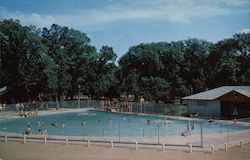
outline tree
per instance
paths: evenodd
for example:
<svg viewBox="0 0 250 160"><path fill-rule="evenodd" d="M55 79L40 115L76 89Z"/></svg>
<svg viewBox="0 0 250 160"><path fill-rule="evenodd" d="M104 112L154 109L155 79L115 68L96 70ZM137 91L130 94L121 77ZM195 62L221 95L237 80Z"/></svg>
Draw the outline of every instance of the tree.
<svg viewBox="0 0 250 160"><path fill-rule="evenodd" d="M44 75L40 74L43 68L42 57L44 53L44 47L41 42L38 35L36 33L37 29L34 27L24 27L20 25L19 21L5 20L0 23L0 35L1 43L0 41L1 51L1 85L8 86L8 97L13 98L17 101L23 101L28 94L30 100L36 99L42 87L41 83ZM8 102L12 101L8 98Z"/></svg>
<svg viewBox="0 0 250 160"><path fill-rule="evenodd" d="M237 75L237 83L244 85L250 85L250 44L249 46L250 38L250 32L248 33L235 34L233 37L234 39L237 43L235 48L236 48L235 52L238 53L237 62L238 62L240 66L239 71Z"/></svg>
<svg viewBox="0 0 250 160"><path fill-rule="evenodd" d="M142 95L148 100L155 100L157 103L160 99L162 101L166 101L169 96L169 92L170 86L166 80L158 77L144 77L141 79L140 88L140 92L139 90L140 95Z"/></svg>
<svg viewBox="0 0 250 160"><path fill-rule="evenodd" d="M246 34L244 33L242 34L237 34L232 38L225 39L221 41L220 41L214 45L213 49L209 55L208 60L208 69L210 74L208 75L209 79L208 84L209 88L212 88L224 85L246 85L250 84L250 79L249 81L250 75L250 68L249 70L250 64L250 59L249 55L250 51L249 43L250 37L250 33Z"/></svg>
<svg viewBox="0 0 250 160"><path fill-rule="evenodd" d="M94 84L92 90L95 94L95 96L99 97L103 96L110 97L110 98L114 96L116 97L118 96L117 94L118 92L114 90L116 90L119 82L118 83L118 78L116 77L117 67L114 63L117 56L114 52L112 47L107 46L103 46L98 54L95 66L94 68L95 68L94 72L95 72Z"/></svg>
<svg viewBox="0 0 250 160"><path fill-rule="evenodd" d="M210 52L212 45L212 43L202 40L195 39L191 39L184 41L184 43L185 47L184 48L184 63L182 73L181 72L182 77L186 82L186 87L189 88L195 93L203 91L206 89L206 74L207 76L206 70L207 58Z"/></svg>
<svg viewBox="0 0 250 160"><path fill-rule="evenodd" d="M129 48L128 52L121 57L118 62L119 66L115 65L116 55L111 46L103 46L98 52L94 46L90 45L90 39L86 34L76 30L54 24L49 28L43 28L42 31L34 26L22 26L18 20L2 20L0 24L0 87L7 86L8 90L5 95L8 102L17 101L23 101L28 99L31 101L39 99L39 93L43 93L47 99L58 99L62 97L67 97L73 99L74 95L78 94L79 85L82 94L95 98L99 98L103 96L111 98L118 97L122 94L138 96L142 94L147 100L166 101L179 97L224 85L250 85L250 33L245 33L235 34L232 38L225 39L213 44L204 40L196 39L191 39L169 43L164 42L141 44Z"/></svg>
<svg viewBox="0 0 250 160"><path fill-rule="evenodd" d="M63 27L53 24L50 29L44 28L42 34L43 39L43 43L48 47L48 56L46 66L47 69L44 71L47 76L48 88L48 92L52 92L58 99L62 96L68 95L72 97L76 93L78 89L78 85L82 84L84 80L82 77L84 70L80 69L86 64L86 56L91 53L95 52L95 48L89 45L90 40L85 33L82 33L76 30L70 29L67 27ZM52 81L50 77L51 73L55 74Z"/></svg>
<svg viewBox="0 0 250 160"><path fill-rule="evenodd" d="M164 50L165 51L162 51L160 55L162 63L164 66L160 73L161 77L162 77L168 82L170 86L169 91L169 95L171 99L174 99L176 97L180 97L186 95L187 95L187 90L185 86L185 82L181 74L184 64L184 43L181 41L177 41L179 42L172 42L169 44L167 44Z"/></svg>

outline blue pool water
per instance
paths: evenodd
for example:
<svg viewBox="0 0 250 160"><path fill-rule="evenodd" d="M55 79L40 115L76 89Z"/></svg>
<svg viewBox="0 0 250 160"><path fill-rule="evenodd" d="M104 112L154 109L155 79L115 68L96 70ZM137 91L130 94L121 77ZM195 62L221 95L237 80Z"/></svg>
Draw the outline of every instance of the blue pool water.
<svg viewBox="0 0 250 160"><path fill-rule="evenodd" d="M169 119L161 118L154 116L146 116L132 115L111 113L94 111L87 111L89 112L73 113L67 113L48 115L8 120L0 121L0 131L6 132L23 133L28 124L31 126L32 134L36 134L40 128L43 132L43 130L47 130L48 134L53 135L83 136L113 136L130 137L137 136L141 137L143 136L148 137L160 135L160 136L177 135L181 135L181 133L187 129L188 121L184 120ZM204 134L215 133L222 133L228 131L232 132L235 131L249 129L249 127L242 126L236 125L230 125L214 123L203 122L202 126ZM201 130L201 122L195 122L193 131L191 129L191 134L200 134ZM149 125L148 123L149 118L151 123Z"/></svg>

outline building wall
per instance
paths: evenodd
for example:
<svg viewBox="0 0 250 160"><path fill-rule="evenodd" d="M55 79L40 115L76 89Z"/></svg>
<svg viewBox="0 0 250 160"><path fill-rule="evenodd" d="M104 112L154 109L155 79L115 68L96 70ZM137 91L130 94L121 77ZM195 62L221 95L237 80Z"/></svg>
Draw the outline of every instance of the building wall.
<svg viewBox="0 0 250 160"><path fill-rule="evenodd" d="M187 100L186 103L188 106L188 111L189 113L196 112L200 115L198 116L206 116L210 117L212 116L217 117L221 116L221 112L220 101L215 100L213 101L204 101L198 100L200 101L196 100Z"/></svg>

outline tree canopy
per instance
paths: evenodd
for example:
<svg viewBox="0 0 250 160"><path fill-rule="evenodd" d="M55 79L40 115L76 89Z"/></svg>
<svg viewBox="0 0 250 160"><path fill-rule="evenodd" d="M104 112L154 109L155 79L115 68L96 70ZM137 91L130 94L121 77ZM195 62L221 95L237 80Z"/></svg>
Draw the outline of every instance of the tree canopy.
<svg viewBox="0 0 250 160"><path fill-rule="evenodd" d="M22 26L18 20L7 19L0 22L0 87L7 86L8 92L1 97L1 100L9 103L15 101L32 101L41 98L45 100L57 100L63 97L73 99L80 89L82 94L93 98L108 97L108 98L117 97L124 95L144 96L147 100L168 102L176 97L180 97L224 85L250 85L250 33L239 33L230 38L214 43L199 39L189 39L181 41L171 42L163 42L140 44L135 46L131 46L125 54L116 62L117 56L112 47L104 45L98 50L90 44L90 39L87 34L71 28L54 24L49 28L38 28L34 26Z"/></svg>

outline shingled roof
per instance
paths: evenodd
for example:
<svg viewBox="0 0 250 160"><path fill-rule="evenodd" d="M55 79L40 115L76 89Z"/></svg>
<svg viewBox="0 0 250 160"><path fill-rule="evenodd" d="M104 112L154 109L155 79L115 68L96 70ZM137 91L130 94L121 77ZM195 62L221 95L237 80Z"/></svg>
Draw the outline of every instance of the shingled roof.
<svg viewBox="0 0 250 160"><path fill-rule="evenodd" d="M220 87L210 90L195 94L181 98L184 100L214 100L230 92L234 91L239 93L249 98L250 98L250 86L224 86Z"/></svg>

